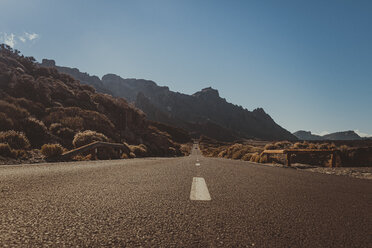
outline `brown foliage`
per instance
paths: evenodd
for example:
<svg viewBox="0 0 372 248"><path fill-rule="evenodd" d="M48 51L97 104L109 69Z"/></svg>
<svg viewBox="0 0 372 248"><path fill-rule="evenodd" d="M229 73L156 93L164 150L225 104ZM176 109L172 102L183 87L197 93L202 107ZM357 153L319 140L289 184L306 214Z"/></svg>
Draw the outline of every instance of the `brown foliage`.
<svg viewBox="0 0 372 248"><path fill-rule="evenodd" d="M9 130L11 131L1 132L0 133L0 143L7 143L13 149L27 149L30 147L30 143L26 136L21 132L17 132L13 130Z"/></svg>
<svg viewBox="0 0 372 248"><path fill-rule="evenodd" d="M0 143L0 156L7 157L12 157L12 150L10 146L8 145L10 144L4 143Z"/></svg>
<svg viewBox="0 0 372 248"><path fill-rule="evenodd" d="M63 146L67 148L72 148L72 143L75 133L73 130L67 127L66 127L60 123L54 123L50 125L49 129L52 134L60 138Z"/></svg>
<svg viewBox="0 0 372 248"><path fill-rule="evenodd" d="M181 144L181 145L180 149L182 153L186 156L190 155L192 147L192 144L190 143L186 143L188 144Z"/></svg>
<svg viewBox="0 0 372 248"><path fill-rule="evenodd" d="M60 144L44 144L41 148L41 153L47 158L52 158L60 156L63 153L64 149Z"/></svg>
<svg viewBox="0 0 372 248"><path fill-rule="evenodd" d="M87 130L83 132L79 132L74 136L73 143L74 147L80 147L91 143L95 141L100 141L107 142L108 140L107 136L103 135L105 134L99 133L91 130Z"/></svg>
<svg viewBox="0 0 372 248"><path fill-rule="evenodd" d="M135 145L129 145L130 151L135 154L136 157L144 157L148 156L148 151L147 147L143 144L141 144L137 146Z"/></svg>
<svg viewBox="0 0 372 248"><path fill-rule="evenodd" d="M3 100L0 100L0 112L4 113L10 118L14 120L19 120L28 117L29 115L28 111L11 103L9 103Z"/></svg>
<svg viewBox="0 0 372 248"><path fill-rule="evenodd" d="M9 118L8 117L5 113L1 113L0 111L0 131L4 131L14 129L14 125L13 121Z"/></svg>
<svg viewBox="0 0 372 248"><path fill-rule="evenodd" d="M27 118L22 121L23 131L24 131L32 146L32 147L36 147L38 148L44 143L48 136L48 130L42 121L36 119L31 117L30 117L28 118Z"/></svg>

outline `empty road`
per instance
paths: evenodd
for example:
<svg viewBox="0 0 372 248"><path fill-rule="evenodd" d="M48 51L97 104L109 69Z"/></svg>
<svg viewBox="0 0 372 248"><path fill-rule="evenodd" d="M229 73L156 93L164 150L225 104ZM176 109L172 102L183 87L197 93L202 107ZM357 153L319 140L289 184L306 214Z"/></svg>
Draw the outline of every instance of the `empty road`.
<svg viewBox="0 0 372 248"><path fill-rule="evenodd" d="M202 157L198 149L194 149L191 156L179 158L154 158L122 160L26 165L20 166L0 166L0 247L39 247L43 246L56 247L136 247L140 246L147 247L372 247L372 181L314 173L292 169L271 167L246 162Z"/></svg>

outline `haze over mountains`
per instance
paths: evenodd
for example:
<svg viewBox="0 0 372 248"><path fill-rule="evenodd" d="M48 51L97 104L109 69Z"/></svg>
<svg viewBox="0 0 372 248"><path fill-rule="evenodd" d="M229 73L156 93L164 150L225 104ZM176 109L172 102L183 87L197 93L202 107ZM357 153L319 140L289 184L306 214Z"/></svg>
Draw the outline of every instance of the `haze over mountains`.
<svg viewBox="0 0 372 248"><path fill-rule="evenodd" d="M97 91L115 96L124 98L146 113L148 119L155 121L172 125L187 130L194 137L205 135L220 140L227 141L231 141L243 138L273 140L297 140L295 136L280 126L261 108L250 111L241 107L230 103L219 96L219 92L211 87L202 89L202 90L191 95L170 91L168 87L158 86L154 81L139 79L126 79L114 74L107 74L103 76L101 80L96 76L91 76L74 68L56 66L55 61L43 59L41 66L54 67L60 72L68 74L83 83L93 86Z"/></svg>

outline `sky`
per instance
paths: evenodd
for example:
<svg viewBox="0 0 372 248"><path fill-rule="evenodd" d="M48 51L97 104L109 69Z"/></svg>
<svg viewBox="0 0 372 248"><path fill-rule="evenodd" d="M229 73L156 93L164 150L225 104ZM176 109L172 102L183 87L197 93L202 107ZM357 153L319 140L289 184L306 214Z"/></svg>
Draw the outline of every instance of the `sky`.
<svg viewBox="0 0 372 248"><path fill-rule="evenodd" d="M194 0L62 0L0 0L0 42L9 44L27 56L34 56L39 62L44 58L54 59L58 65L73 67L100 77L108 73L115 73L124 78L141 78L155 81L159 85L165 85L174 91L190 94L210 86L219 90L220 96L233 103L251 110L261 107L280 125L290 131L305 130L318 134L355 129L362 136L372 135L372 1L354 0L305 0L282 1Z"/></svg>

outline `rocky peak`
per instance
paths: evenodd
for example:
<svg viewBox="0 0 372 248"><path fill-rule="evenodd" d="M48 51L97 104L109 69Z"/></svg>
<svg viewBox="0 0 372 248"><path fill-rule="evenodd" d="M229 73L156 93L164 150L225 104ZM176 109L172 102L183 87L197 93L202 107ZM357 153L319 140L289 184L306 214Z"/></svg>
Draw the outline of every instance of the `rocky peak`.
<svg viewBox="0 0 372 248"><path fill-rule="evenodd" d="M212 88L212 87L208 87L203 89L202 90L197 92L192 95L196 97L213 98L219 98L219 94L218 90Z"/></svg>
<svg viewBox="0 0 372 248"><path fill-rule="evenodd" d="M56 65L55 60L43 59L42 60L42 64L40 65L47 67L55 67Z"/></svg>

